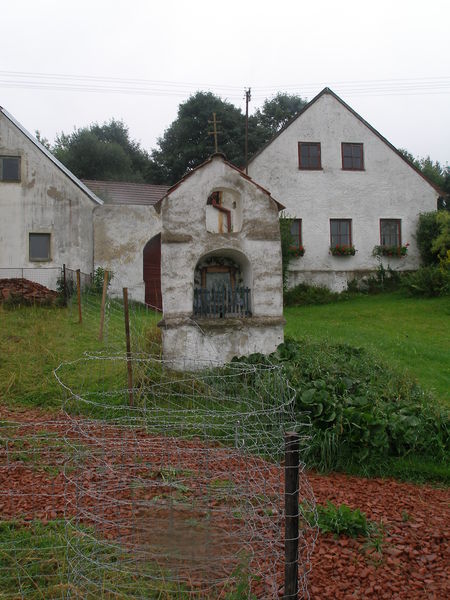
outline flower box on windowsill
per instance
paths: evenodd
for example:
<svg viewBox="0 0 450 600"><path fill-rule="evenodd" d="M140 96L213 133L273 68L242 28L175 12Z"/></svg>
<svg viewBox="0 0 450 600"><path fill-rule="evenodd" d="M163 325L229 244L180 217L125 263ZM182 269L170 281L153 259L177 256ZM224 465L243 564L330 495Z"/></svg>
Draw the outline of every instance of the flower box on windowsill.
<svg viewBox="0 0 450 600"><path fill-rule="evenodd" d="M406 256L408 251L409 243L401 246L386 246L378 245L374 247L373 252L373 256L378 256L397 257L402 258Z"/></svg>
<svg viewBox="0 0 450 600"><path fill-rule="evenodd" d="M330 247L330 253L334 256L354 256L356 252L356 250L354 246L344 245L338 245Z"/></svg>
<svg viewBox="0 0 450 600"><path fill-rule="evenodd" d="M291 247L289 250L289 256L293 258L296 258L304 256L305 253L305 249L302 245L298 247Z"/></svg>

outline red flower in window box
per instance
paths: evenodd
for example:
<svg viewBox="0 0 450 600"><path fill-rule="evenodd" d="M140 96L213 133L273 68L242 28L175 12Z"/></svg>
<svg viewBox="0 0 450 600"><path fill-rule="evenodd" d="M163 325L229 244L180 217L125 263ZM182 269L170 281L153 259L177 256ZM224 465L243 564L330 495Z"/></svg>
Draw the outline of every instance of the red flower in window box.
<svg viewBox="0 0 450 600"><path fill-rule="evenodd" d="M301 257L304 255L305 251L305 249L303 245L301 245L297 247L291 247L289 250L289 254L292 258L296 258Z"/></svg>
<svg viewBox="0 0 450 600"><path fill-rule="evenodd" d="M409 243L404 244L406 245L396 246L397 245L391 246L387 246L379 245L375 246L372 252L373 256L380 256L397 257L402 258L406 256L408 251Z"/></svg>
<svg viewBox="0 0 450 600"><path fill-rule="evenodd" d="M330 253L334 256L354 256L356 252L356 248L352 245L338 244L337 245L330 247Z"/></svg>

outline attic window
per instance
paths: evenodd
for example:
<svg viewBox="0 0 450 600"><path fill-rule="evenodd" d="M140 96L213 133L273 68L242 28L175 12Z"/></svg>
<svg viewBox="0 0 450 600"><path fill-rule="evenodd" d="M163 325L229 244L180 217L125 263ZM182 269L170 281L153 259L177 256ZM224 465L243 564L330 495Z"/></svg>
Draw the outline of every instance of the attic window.
<svg viewBox="0 0 450 600"><path fill-rule="evenodd" d="M6 156L0 156L0 181L9 182L20 182L20 157Z"/></svg>
<svg viewBox="0 0 450 600"><path fill-rule="evenodd" d="M321 146L320 142L298 142L299 169L312 170L321 170Z"/></svg>
<svg viewBox="0 0 450 600"><path fill-rule="evenodd" d="M342 170L364 170L363 143L341 143L342 157Z"/></svg>

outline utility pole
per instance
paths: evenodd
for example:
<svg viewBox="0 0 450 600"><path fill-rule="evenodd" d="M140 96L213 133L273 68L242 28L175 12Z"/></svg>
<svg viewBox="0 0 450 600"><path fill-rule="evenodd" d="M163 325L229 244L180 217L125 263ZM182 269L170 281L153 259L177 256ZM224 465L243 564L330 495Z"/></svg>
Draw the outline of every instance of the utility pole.
<svg viewBox="0 0 450 600"><path fill-rule="evenodd" d="M245 171L247 175L248 173L248 113L249 103L251 99L251 88L248 88L248 90L245 90L246 109L245 124Z"/></svg>
<svg viewBox="0 0 450 600"><path fill-rule="evenodd" d="M221 123L221 121L216 120L216 114L214 111L213 116L213 120L208 120L208 123L213 125L213 131L209 131L207 135L214 135L215 153L218 153L218 133L222 133L221 132L217 130L217 125Z"/></svg>

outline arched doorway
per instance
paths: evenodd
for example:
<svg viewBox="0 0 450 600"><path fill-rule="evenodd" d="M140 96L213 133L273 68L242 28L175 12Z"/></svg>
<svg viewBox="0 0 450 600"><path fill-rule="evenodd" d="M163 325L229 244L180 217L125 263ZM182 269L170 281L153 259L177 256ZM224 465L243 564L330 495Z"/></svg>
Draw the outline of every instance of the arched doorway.
<svg viewBox="0 0 450 600"><path fill-rule="evenodd" d="M161 233L151 239L145 246L143 252L143 277L145 284L145 304L162 312L161 274Z"/></svg>

